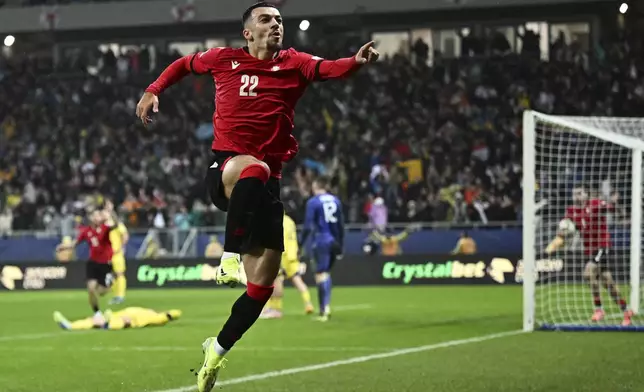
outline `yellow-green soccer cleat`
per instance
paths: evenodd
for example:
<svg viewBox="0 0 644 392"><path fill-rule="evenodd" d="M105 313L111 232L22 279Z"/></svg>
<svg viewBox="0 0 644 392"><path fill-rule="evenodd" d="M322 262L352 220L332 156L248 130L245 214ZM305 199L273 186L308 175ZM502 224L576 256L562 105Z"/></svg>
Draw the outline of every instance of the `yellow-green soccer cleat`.
<svg viewBox="0 0 644 392"><path fill-rule="evenodd" d="M228 255L222 256L222 258L216 272L216 283L227 285L230 287L235 287L239 282L244 283L244 280L242 276L242 269L240 261L240 254L230 254Z"/></svg>
<svg viewBox="0 0 644 392"><path fill-rule="evenodd" d="M321 322L325 322L329 321L330 315L324 314L323 314L316 317L315 320Z"/></svg>
<svg viewBox="0 0 644 392"><path fill-rule="evenodd" d="M316 316L316 321L325 322L329 321L329 320L331 316L331 311L330 306L327 305L324 310L317 318Z"/></svg>
<svg viewBox="0 0 644 392"><path fill-rule="evenodd" d="M217 378L220 369L225 368L225 362L227 361L224 357L217 354L215 350L215 338L209 338L202 345L205 357L204 362L197 374L197 384L199 392L211 392L215 385Z"/></svg>
<svg viewBox="0 0 644 392"><path fill-rule="evenodd" d="M71 328L71 323L63 316L61 312L57 311L53 314L54 321L62 328L66 330L70 330Z"/></svg>

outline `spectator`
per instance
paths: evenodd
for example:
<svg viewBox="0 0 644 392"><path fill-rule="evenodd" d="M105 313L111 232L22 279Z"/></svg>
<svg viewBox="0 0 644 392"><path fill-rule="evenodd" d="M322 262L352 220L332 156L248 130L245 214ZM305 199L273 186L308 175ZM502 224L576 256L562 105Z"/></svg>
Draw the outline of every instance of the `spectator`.
<svg viewBox="0 0 644 392"><path fill-rule="evenodd" d="M210 236L210 241L206 247L205 252L205 257L207 258L218 259L222 256L223 252L223 246L219 241L217 235Z"/></svg>
<svg viewBox="0 0 644 392"><path fill-rule="evenodd" d="M13 221L13 215L11 209L6 206L0 215L0 237L10 235L12 231Z"/></svg>
<svg viewBox="0 0 644 392"><path fill-rule="evenodd" d="M379 232L384 232L387 226L388 222L388 211L383 198L378 196L373 202L370 207L369 214L368 212L369 218L370 226L375 230Z"/></svg>
<svg viewBox="0 0 644 392"><path fill-rule="evenodd" d="M476 243L472 237L470 237L467 231L463 231L456 245L456 246L452 252L452 254L457 254L470 255L475 254L477 250Z"/></svg>

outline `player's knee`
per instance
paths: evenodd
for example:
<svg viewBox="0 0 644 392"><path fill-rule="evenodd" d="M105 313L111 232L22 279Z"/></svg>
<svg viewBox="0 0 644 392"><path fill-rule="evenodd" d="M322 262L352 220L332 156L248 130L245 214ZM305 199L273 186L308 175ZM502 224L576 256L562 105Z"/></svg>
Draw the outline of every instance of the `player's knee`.
<svg viewBox="0 0 644 392"><path fill-rule="evenodd" d="M224 166L222 174L222 182L225 188L226 194L229 198L232 191L232 189L241 178L255 177L263 181L264 183L268 181L271 172L269 167L266 163L255 158L249 155L237 155L228 160Z"/></svg>
<svg viewBox="0 0 644 392"><path fill-rule="evenodd" d="M319 283L317 284L327 281L330 277L330 276L328 272L317 272L315 276L316 283Z"/></svg>
<svg viewBox="0 0 644 392"><path fill-rule="evenodd" d="M95 280L89 280L91 281L87 281L86 285L87 289L90 293L94 293L97 291L98 285L97 281Z"/></svg>
<svg viewBox="0 0 644 392"><path fill-rule="evenodd" d="M584 277L589 280L596 280L598 276L598 269L597 265L593 262L590 262L586 264L584 271Z"/></svg>
<svg viewBox="0 0 644 392"><path fill-rule="evenodd" d="M603 271L600 276L606 285L609 286L614 284L614 281L611 273L607 271Z"/></svg>

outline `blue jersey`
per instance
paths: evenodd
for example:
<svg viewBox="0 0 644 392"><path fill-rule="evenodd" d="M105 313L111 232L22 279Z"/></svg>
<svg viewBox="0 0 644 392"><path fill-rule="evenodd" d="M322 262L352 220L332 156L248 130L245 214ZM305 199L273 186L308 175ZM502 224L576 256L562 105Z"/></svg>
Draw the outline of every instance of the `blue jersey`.
<svg viewBox="0 0 644 392"><path fill-rule="evenodd" d="M326 193L325 194L317 195L308 200L306 207L306 214L304 228L305 231L313 234L313 245L322 246L334 244L342 247L344 238L344 223L342 211L342 206L340 200L332 194Z"/></svg>

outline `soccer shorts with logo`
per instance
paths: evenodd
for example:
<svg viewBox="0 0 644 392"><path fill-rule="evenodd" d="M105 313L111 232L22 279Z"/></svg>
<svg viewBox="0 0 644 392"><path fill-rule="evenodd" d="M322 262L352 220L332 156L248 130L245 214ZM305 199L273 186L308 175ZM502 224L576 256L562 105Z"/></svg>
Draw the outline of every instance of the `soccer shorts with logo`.
<svg viewBox="0 0 644 392"><path fill-rule="evenodd" d="M592 261L597 265L600 272L610 272L610 270L614 256L609 248L601 248L592 254Z"/></svg>
<svg viewBox="0 0 644 392"><path fill-rule="evenodd" d="M114 273L124 273L126 269L126 261L122 253L118 254L115 254L112 259L112 269Z"/></svg>
<svg viewBox="0 0 644 392"><path fill-rule="evenodd" d="M111 287L113 279L112 272L112 268L111 264L102 263L98 263L90 260L86 264L86 281L96 280L98 283L100 285L107 288Z"/></svg>
<svg viewBox="0 0 644 392"><path fill-rule="evenodd" d="M297 275L299 273L300 263L298 259L293 259L287 258L283 253L281 263L281 273L285 278L290 279Z"/></svg>
<svg viewBox="0 0 644 392"><path fill-rule="evenodd" d="M271 176L265 187L266 192L262 197L259 207L253 217L253 223L249 234L242 245L242 251L257 247L276 250L282 252L284 248L283 221L284 210L280 194L281 190L280 179ZM205 181L205 186L212 202L219 210L228 211L228 202L222 180L222 169L229 159L239 154L228 151L213 151L214 155L207 170Z"/></svg>

